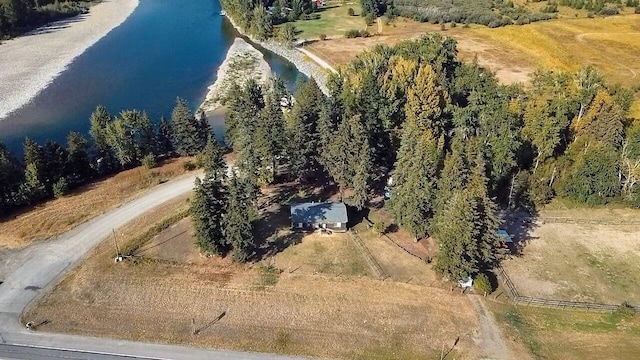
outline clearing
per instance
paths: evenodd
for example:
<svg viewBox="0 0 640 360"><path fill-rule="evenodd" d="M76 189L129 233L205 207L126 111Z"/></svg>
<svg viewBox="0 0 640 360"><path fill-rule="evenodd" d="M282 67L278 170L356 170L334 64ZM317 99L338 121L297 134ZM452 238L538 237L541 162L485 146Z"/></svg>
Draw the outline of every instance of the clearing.
<svg viewBox="0 0 640 360"><path fill-rule="evenodd" d="M500 325L507 341L519 341L537 359L555 359L572 360L595 359L636 359L640 351L640 315L626 315L619 312L613 313L594 313L588 312L537 308L521 306L517 307L487 299L486 303Z"/></svg>
<svg viewBox="0 0 640 360"><path fill-rule="evenodd" d="M114 247L112 239L105 240L75 269L23 316L23 320L45 322L41 330L148 341L158 341L216 347L350 359L413 359L436 358L443 349L458 359L474 359L487 354L478 338L481 324L467 297L437 281L429 265L407 253L386 239L376 235L365 226L358 226L362 249L350 234L327 235L294 233L289 230L288 207L283 205L295 199L323 198L323 194L291 184L284 184L265 189L259 205L262 215L256 231L264 237L258 255L263 259L251 264L236 264L225 258L201 256L195 247L191 222L184 211L189 206L184 198L164 205L118 230L118 245L135 257L122 263L113 263ZM383 276L376 276L376 267L382 268Z"/></svg>
<svg viewBox="0 0 640 360"><path fill-rule="evenodd" d="M64 233L85 221L96 216L137 196L150 187L188 173L185 169L185 162L193 161L189 158L170 159L154 169L147 169L141 166L80 187L64 197L47 201L37 205L27 207L20 211L0 220L0 248L18 249L28 245L33 242L43 240Z"/></svg>
<svg viewBox="0 0 640 360"><path fill-rule="evenodd" d="M619 225L625 221L639 221L640 211L628 209L571 209L553 204L549 208L540 212L540 220L536 223L508 227L515 240L523 244L522 255L503 261L503 266L522 295L565 300L619 304L626 301L636 305L640 304L640 289L637 285L640 281L640 225Z"/></svg>

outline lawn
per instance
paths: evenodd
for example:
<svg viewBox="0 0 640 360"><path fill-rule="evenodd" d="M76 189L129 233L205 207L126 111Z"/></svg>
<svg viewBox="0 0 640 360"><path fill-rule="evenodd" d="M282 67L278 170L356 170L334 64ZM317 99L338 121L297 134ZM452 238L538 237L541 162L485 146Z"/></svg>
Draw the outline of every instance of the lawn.
<svg viewBox="0 0 640 360"><path fill-rule="evenodd" d="M12 249L21 248L35 241L43 240L63 233L88 220L126 201L134 198L150 187L187 173L183 164L192 160L191 158L169 159L159 167L152 169L147 169L141 166L136 168L121 172L105 179L80 187L63 198L50 200L40 204L28 207L14 215L0 220L0 245Z"/></svg>
<svg viewBox="0 0 640 360"><path fill-rule="evenodd" d="M300 32L297 36L298 39L317 39L323 34L330 37L335 36L340 36L344 35L345 31L353 29L361 30L367 28L363 17L359 16L361 10L359 4L341 5L333 3L315 13L319 15L320 19L308 20L299 20L293 23L296 28ZM348 8L353 8L355 12L355 16L348 16Z"/></svg>
<svg viewBox="0 0 640 360"><path fill-rule="evenodd" d="M587 312L536 308L532 307L518 307L488 300L487 305L492 312L508 338L521 342L527 347L530 353L538 359L561 359L565 360L602 359L631 359L636 358L640 352L640 313L633 316L627 316L617 313L593 313Z"/></svg>

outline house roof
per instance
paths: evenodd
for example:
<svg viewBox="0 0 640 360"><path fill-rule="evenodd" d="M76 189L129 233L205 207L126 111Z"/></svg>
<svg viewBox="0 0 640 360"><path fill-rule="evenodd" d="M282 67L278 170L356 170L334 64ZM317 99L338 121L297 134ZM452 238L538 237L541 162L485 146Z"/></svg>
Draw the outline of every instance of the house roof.
<svg viewBox="0 0 640 360"><path fill-rule="evenodd" d="M348 221L346 206L342 203L301 203L297 204L291 205L291 218L293 223L308 223L331 222L338 222L347 223Z"/></svg>
<svg viewBox="0 0 640 360"><path fill-rule="evenodd" d="M499 229L498 232L498 234L502 239L504 243L513 243L513 241L511 237L505 229Z"/></svg>

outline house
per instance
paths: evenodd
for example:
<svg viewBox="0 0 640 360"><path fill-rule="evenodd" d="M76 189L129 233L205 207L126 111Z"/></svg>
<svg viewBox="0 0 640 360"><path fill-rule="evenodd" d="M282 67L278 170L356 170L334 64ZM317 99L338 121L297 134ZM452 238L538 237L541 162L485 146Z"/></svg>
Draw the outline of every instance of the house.
<svg viewBox="0 0 640 360"><path fill-rule="evenodd" d="M347 230L347 225L348 219L346 207L343 203L332 203L328 202L322 203L315 203L305 203L295 204L291 206L291 221L293 229L309 230L316 229L327 229L339 232L343 232Z"/></svg>

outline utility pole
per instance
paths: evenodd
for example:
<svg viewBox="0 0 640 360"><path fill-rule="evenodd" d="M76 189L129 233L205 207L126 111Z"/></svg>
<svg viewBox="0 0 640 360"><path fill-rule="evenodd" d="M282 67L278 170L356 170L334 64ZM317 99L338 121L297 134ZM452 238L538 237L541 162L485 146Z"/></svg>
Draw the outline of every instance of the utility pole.
<svg viewBox="0 0 640 360"><path fill-rule="evenodd" d="M116 230L112 229L113 235L114 245L115 243L116 255L115 262L118 262L122 260L122 257L121 257L117 241L115 231Z"/></svg>

